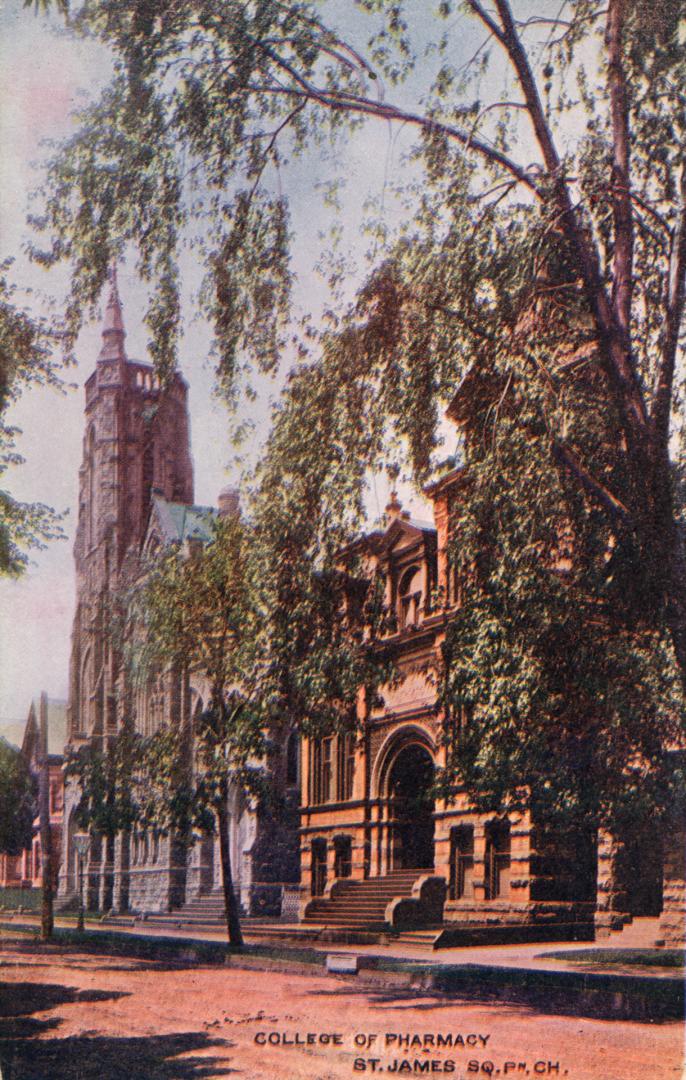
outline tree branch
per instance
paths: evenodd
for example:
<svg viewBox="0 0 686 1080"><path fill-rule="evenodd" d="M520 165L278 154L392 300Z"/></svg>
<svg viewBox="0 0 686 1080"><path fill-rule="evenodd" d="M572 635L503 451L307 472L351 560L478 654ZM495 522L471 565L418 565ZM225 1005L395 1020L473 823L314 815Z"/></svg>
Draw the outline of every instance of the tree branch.
<svg viewBox="0 0 686 1080"><path fill-rule="evenodd" d="M353 112L417 126L429 132L436 132L458 142L468 150L472 150L492 164L503 168L537 195L541 195L539 188L529 173L505 154L469 133L444 122L424 115L410 112L386 102L374 100L351 92L317 87L302 75L286 60L273 50L268 48L264 50L280 70L284 71L296 85L288 87L274 87L271 92L302 98L306 98L334 111Z"/></svg>
<svg viewBox="0 0 686 1080"><path fill-rule="evenodd" d="M554 458L572 473L587 493L593 497L615 518L628 521L629 511L625 505L581 464L576 454L567 446L558 440L554 440L552 449Z"/></svg>
<svg viewBox="0 0 686 1080"><path fill-rule="evenodd" d="M475 0L466 0L469 7L489 30L492 35L504 45L506 45L505 35L503 31L485 10L481 4Z"/></svg>
<svg viewBox="0 0 686 1080"><path fill-rule="evenodd" d="M560 212L561 225L572 250L576 256L588 301L603 345L608 373L629 445L641 457L648 433L649 420L628 338L616 315L603 283L599 253L583 226L572 202L568 180L564 177L561 162L547 121L531 66L517 31L508 0L495 0L502 27L501 40L520 83L534 130L553 189L553 195ZM475 11L480 7L472 4Z"/></svg>
<svg viewBox="0 0 686 1080"><path fill-rule="evenodd" d="M632 291L633 287L633 225L630 186L630 147L627 91L623 57L623 41L625 21L625 0L610 0L606 28L606 43L608 51L608 83L613 156L611 186L615 235L613 266L613 305L615 316L628 344L630 337Z"/></svg>
<svg viewBox="0 0 686 1080"><path fill-rule="evenodd" d="M661 344L661 357L652 409L652 417L656 449L665 454L668 448L672 394L677 350L681 323L683 318L686 294L686 163L682 167L680 184L681 204L671 244L668 278L666 285L666 318Z"/></svg>

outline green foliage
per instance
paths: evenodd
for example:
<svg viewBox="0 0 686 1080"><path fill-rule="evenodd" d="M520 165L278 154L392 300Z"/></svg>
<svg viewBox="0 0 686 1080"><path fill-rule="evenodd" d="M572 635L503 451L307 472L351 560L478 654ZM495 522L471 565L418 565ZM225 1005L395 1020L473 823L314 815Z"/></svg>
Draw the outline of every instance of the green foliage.
<svg viewBox="0 0 686 1080"><path fill-rule="evenodd" d="M34 781L23 755L0 737L0 851L10 855L16 855L31 844L33 822L36 811L36 794Z"/></svg>
<svg viewBox="0 0 686 1080"><path fill-rule="evenodd" d="M57 387L59 382L51 356L55 337L46 325L17 306L16 293L8 279L11 262L0 263L0 477L23 460L15 450L15 440L20 431L7 423L7 410L27 388L48 384ZM64 536L59 523L60 517L48 506L38 503L21 503L8 490L0 489L0 575L20 575L28 564L27 550L44 548L47 541Z"/></svg>
<svg viewBox="0 0 686 1080"><path fill-rule="evenodd" d="M193 828L212 832L216 813L225 802L230 783L258 795L260 787L259 763L265 748L263 731L253 703L256 681L255 662L255 613L248 557L250 538L246 527L237 515L213 519L213 540L204 546L194 540L186 553L173 546L152 564L125 603L128 622L128 656L135 680L145 682L152 673L171 669L190 674L204 690L205 708L193 717L192 729L164 727L142 742L134 776L134 790L138 791L139 821L189 837Z"/></svg>
<svg viewBox="0 0 686 1080"><path fill-rule="evenodd" d="M135 785L135 763L139 758L141 747L139 738L128 723L115 739L111 740L104 746L93 741L77 749L68 750L65 771L65 780L76 779L81 798L76 813L76 821L81 829L114 837L118 831L129 831L140 816L140 806Z"/></svg>
<svg viewBox="0 0 686 1080"><path fill-rule="evenodd" d="M293 375L279 405L262 462L257 470L251 512L254 540L252 555L255 594L261 622L259 633L260 678L257 699L266 725L286 733L293 728L311 737L348 728L357 722L356 707L360 687L373 691L391 675L392 666L384 651L371 647L370 637L380 629L385 616L376 583L367 579L353 549L342 551L354 528L363 522L364 473L375 434L358 423L365 410L366 390L363 380L346 382L344 390L328 368L314 364Z"/></svg>
<svg viewBox="0 0 686 1080"><path fill-rule="evenodd" d="M462 64L463 20L448 26L450 5L442 5L425 56L435 58L434 81L419 107L408 101L419 51L418 4L362 0L372 34L367 52L326 25L327 4L192 1L186 4L85 0L74 23L112 46L117 65L114 81L51 166L43 222L51 237L46 261L69 257L74 268L71 324L99 293L111 255L133 242L143 278L156 283L149 317L159 369L172 365L179 312L175 269L179 247L188 238L209 270L201 301L216 330L218 386L234 405L241 374L275 370L284 338L290 287L288 209L270 171L366 116L409 125L422 135L403 192L409 212L348 311L338 311L303 347L303 359L288 383L258 477L251 561L259 570L241 581L249 602L245 634L228 629L230 669L214 658L208 669L217 705L235 684L263 718L325 729L349 716L357 689L383 682L383 654L366 647L364 617L352 617L351 593L382 630L383 617L352 546L337 558L363 520L369 473L403 465L419 485L438 473L442 412L452 401L461 430L454 449L465 466L463 493L453 507L451 560L463 579L465 601L450 624L444 656L443 697L449 724L463 722L446 786L458 780L493 806L520 800L525 789L544 812L606 822L652 805L664 810L683 782L667 748L683 745L683 674L686 669L686 558L683 540L683 326L686 265L686 116L673 97L686 76L682 5L571 1L557 17L546 6L464 3L477 31L471 63ZM184 639L185 606L161 602L167 645ZM219 641L214 628L195 615L188 624ZM379 75L402 95L396 104L383 95Z"/></svg>

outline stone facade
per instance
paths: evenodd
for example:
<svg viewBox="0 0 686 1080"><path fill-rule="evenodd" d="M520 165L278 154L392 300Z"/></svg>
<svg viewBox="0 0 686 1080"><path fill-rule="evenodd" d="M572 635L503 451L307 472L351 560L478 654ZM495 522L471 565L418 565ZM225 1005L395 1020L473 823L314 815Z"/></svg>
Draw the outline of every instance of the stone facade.
<svg viewBox="0 0 686 1080"><path fill-rule="evenodd" d="M151 365L127 359L120 301L113 276L102 335L102 346L95 370L86 383L85 430L79 482L79 518L74 552L77 580L76 610L73 624L67 744L73 751L88 744L104 750L128 719L146 737L164 725L192 728L193 716L203 709L204 685L172 668L153 673L142 684L133 682L116 647L109 621L111 600L136 583L146 562L167 545L211 542L210 518L218 511L193 505L193 472L190 451L186 383L177 372L163 388ZM214 837L201 838L189 851L174 837L151 831L111 837L92 835L83 882L87 907L97 910L167 911L220 888L218 843ZM272 823L262 823L262 813L233 790L230 795L232 864L236 886L245 909L251 908L256 881L280 860L260 849ZM73 838L80 792L76 781L66 783L59 898L63 904L75 901L80 885ZM236 512L236 494L228 491L221 494L219 512ZM279 839L297 850L294 827L289 837Z"/></svg>
<svg viewBox="0 0 686 1080"><path fill-rule="evenodd" d="M433 522L415 521L402 511L395 495L386 509L385 529L368 535L341 555L342 567L361 563L369 576L382 577L390 628L382 643L394 656L399 678L381 691L379 700L370 710L360 695L358 734L304 742L301 820L302 916L311 921L339 915L355 921L354 905L335 898L368 897L373 895L369 885L355 889L353 882L379 881L377 897L396 879L405 891L386 908L385 921L402 928L408 921L440 922L448 929L485 927L523 937L589 937L619 930L636 915L652 918L658 936L657 918L663 911L660 935L668 941L684 940L684 837L678 832L663 860L663 836L558 835L522 811L501 816L477 813L464 791L449 802L433 801L428 790L435 770L447 764L443 719L436 699L442 646L451 614L461 602L459 584L448 565L450 506L463 496L464 474L457 469L426 491L433 504ZM438 917L435 903L422 914L420 895L434 879L441 879L444 900ZM407 870L416 871L410 895Z"/></svg>

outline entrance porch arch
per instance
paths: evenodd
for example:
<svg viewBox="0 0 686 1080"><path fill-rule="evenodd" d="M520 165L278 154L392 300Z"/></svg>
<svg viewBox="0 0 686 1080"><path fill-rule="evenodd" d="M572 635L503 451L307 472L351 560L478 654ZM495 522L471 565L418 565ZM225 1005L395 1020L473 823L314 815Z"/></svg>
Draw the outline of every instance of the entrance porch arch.
<svg viewBox="0 0 686 1080"><path fill-rule="evenodd" d="M376 863L376 873L381 875L395 871L432 869L434 864L434 800L431 793L435 770L435 744L429 732L419 725L409 725L394 732L382 747L378 755L373 777L373 786L377 800L378 816Z"/></svg>

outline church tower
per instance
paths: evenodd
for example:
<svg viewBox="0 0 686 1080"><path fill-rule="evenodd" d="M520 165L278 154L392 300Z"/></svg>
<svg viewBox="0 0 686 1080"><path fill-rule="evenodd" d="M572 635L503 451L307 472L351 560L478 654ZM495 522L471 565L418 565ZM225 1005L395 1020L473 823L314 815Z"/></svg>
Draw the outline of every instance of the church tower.
<svg viewBox="0 0 686 1080"><path fill-rule="evenodd" d="M177 372L163 388L151 365L126 358L125 333L115 270L113 270L102 332L102 345L95 370L86 382L85 428L82 464L79 473L79 516L74 552L77 581L77 606L73 630L70 688L70 739L80 745L84 740L105 738L116 730L114 689L117 672L104 624L109 597L126 583L126 563L138 556L148 523L152 493L178 503L193 503L193 474L189 443L187 384Z"/></svg>
<svg viewBox="0 0 686 1080"><path fill-rule="evenodd" d="M190 453L186 382L178 372L162 387L152 365L126 357L124 324L115 268L112 272L102 331L102 343L96 366L85 385L85 418L82 463L79 472L79 509L74 554L76 573L76 606L72 634L68 720L68 745L75 749L87 744L103 747L119 728L122 707L117 692L121 685L121 664L108 627L112 597L131 581L130 572L139 566L139 558L150 515L153 494L181 504L193 503L193 471ZM68 878L74 876L71 836L76 827L74 822L65 831L64 865ZM65 793L65 824L78 802L78 789L71 783ZM75 882L61 882L61 890L72 894Z"/></svg>

